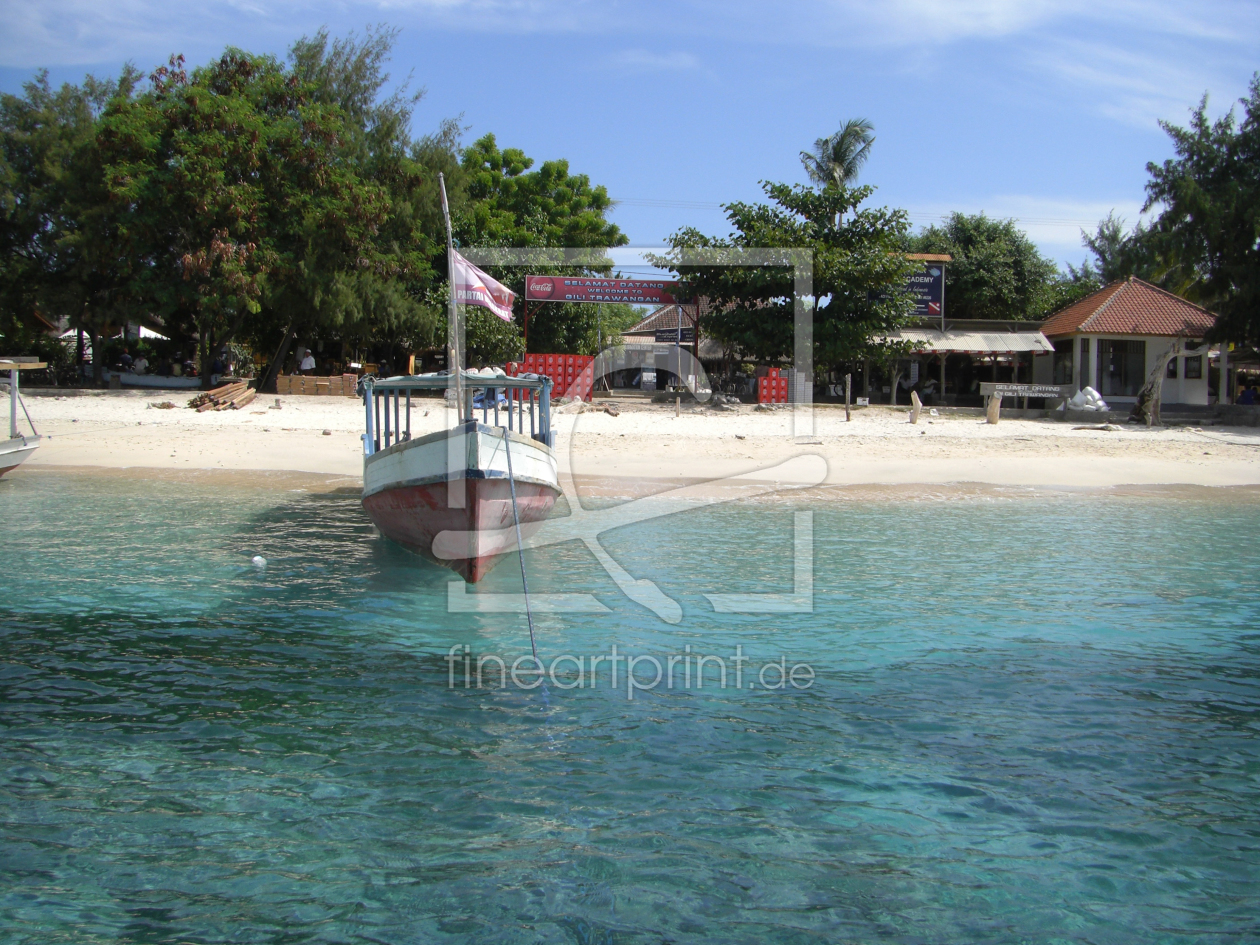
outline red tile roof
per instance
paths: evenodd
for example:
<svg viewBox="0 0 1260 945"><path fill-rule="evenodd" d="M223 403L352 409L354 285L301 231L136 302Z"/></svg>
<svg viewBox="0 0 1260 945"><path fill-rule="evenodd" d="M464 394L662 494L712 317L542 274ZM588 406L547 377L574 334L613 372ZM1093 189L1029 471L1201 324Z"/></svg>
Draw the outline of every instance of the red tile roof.
<svg viewBox="0 0 1260 945"><path fill-rule="evenodd" d="M1202 337L1215 324L1216 316L1200 307L1135 277L1112 283L1082 300L1050 316L1042 325L1042 332L1049 338L1082 333Z"/></svg>

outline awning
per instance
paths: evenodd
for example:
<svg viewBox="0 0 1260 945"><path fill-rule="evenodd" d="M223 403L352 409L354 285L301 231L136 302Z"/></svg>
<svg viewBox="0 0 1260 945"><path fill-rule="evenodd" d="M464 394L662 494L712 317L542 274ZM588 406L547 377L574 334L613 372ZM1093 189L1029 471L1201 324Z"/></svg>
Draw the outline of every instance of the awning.
<svg viewBox="0 0 1260 945"><path fill-rule="evenodd" d="M980 355L984 356L1028 352L1053 352L1053 346L1040 331L980 332L956 330L922 329L905 329L893 333L882 339L890 342L905 341L910 342L915 353L937 354L946 353Z"/></svg>

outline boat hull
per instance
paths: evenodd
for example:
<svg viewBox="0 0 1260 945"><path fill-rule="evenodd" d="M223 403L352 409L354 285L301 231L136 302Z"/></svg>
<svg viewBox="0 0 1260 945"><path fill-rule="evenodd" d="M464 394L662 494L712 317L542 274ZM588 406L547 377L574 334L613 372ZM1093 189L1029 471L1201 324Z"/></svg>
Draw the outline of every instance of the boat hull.
<svg viewBox="0 0 1260 945"><path fill-rule="evenodd" d="M0 477L9 472L30 457L38 447L41 437L20 437L0 442Z"/></svg>
<svg viewBox="0 0 1260 945"><path fill-rule="evenodd" d="M479 582L516 543L511 490L501 429L469 422L464 427L401 443L365 457L363 508L384 536L461 575L469 583ZM528 538L548 516L559 494L554 455L546 445L517 434L511 434L512 462L522 536Z"/></svg>

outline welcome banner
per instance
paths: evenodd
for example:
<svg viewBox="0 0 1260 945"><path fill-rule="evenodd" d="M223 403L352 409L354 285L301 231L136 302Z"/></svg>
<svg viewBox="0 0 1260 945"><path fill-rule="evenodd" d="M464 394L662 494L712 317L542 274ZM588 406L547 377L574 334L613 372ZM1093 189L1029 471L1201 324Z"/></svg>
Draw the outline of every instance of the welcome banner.
<svg viewBox="0 0 1260 945"><path fill-rule="evenodd" d="M511 322L513 317L512 310L515 294L462 256L456 251L452 250L451 278L453 283L456 302L484 307L503 320Z"/></svg>
<svg viewBox="0 0 1260 945"><path fill-rule="evenodd" d="M605 279L594 277L574 277L527 275L526 280L526 299L532 301L583 302L645 304L673 304L676 300L677 282L631 279Z"/></svg>

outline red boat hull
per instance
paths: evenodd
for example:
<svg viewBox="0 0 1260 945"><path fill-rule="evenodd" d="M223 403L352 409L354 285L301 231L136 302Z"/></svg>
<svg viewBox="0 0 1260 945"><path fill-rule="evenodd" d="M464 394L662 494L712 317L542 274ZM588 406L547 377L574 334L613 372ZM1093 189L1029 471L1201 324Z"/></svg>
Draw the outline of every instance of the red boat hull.
<svg viewBox="0 0 1260 945"><path fill-rule="evenodd" d="M515 548L512 502L509 481L497 479L465 479L465 508L449 508L448 503L448 484L443 481L420 485L406 485L382 490L364 498L363 506L368 516L386 537L459 574L469 583L476 583L492 570L501 556ZM527 539L547 517L554 505L558 492L552 486L518 481L516 487L522 534ZM434 538L443 531L467 535L467 556L443 559L434 553Z"/></svg>

